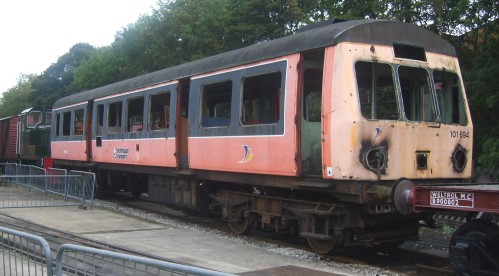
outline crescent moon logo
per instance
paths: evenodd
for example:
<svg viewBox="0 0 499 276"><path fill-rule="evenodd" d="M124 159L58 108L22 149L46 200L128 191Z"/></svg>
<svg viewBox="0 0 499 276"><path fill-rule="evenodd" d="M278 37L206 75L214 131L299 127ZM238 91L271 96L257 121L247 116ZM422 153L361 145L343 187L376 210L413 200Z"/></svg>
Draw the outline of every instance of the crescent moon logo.
<svg viewBox="0 0 499 276"><path fill-rule="evenodd" d="M380 128L375 128L376 132L375 138L379 137L381 135L382 131Z"/></svg>
<svg viewBox="0 0 499 276"><path fill-rule="evenodd" d="M242 146L244 150L244 157L239 162L240 164L250 162L253 157L252 151L251 148L246 145L242 145Z"/></svg>

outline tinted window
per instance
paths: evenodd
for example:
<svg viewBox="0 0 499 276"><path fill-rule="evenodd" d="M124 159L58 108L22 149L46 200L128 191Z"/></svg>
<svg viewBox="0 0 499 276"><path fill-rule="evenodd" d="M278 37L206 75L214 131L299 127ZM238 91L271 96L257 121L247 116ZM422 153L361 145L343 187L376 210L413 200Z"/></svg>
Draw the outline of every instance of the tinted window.
<svg viewBox="0 0 499 276"><path fill-rule="evenodd" d="M74 115L74 135L78 135L77 136L83 135L83 131L84 127L83 123L84 111L83 109L77 109L79 110L75 110Z"/></svg>
<svg viewBox="0 0 499 276"><path fill-rule="evenodd" d="M201 99L202 103L201 109L202 113L201 114L201 127L219 127L226 126L230 125L231 113L232 85L232 80L223 82L212 84L202 86L202 95Z"/></svg>
<svg viewBox="0 0 499 276"><path fill-rule="evenodd" d="M165 130L169 128L170 120L169 122L170 102L170 95L171 95L168 91L167 93L163 93L152 95L150 97L149 123L148 121L149 130Z"/></svg>
<svg viewBox="0 0 499 276"><path fill-rule="evenodd" d="M98 136L102 136L102 132L104 117L104 106L103 104L99 104L97 107L97 126L96 135Z"/></svg>
<svg viewBox="0 0 499 276"><path fill-rule="evenodd" d="M276 123L279 121L280 111L281 72L275 72L269 74L247 77L243 80L243 101L241 114L242 114L241 121L243 125L268 124Z"/></svg>
<svg viewBox="0 0 499 276"><path fill-rule="evenodd" d="M63 119L62 126L62 135L65 136L70 136L71 128L71 112L65 112L64 111L62 121Z"/></svg>
<svg viewBox="0 0 499 276"><path fill-rule="evenodd" d="M127 124L126 131L129 132L138 132L143 130L143 120L144 102L144 98L142 97L138 97L131 99L127 100Z"/></svg>
<svg viewBox="0 0 499 276"><path fill-rule="evenodd" d="M121 128L122 106L122 102L116 102L108 105L108 118L107 133L110 134L120 133Z"/></svg>
<svg viewBox="0 0 499 276"><path fill-rule="evenodd" d="M62 114L58 113L56 115L56 123L55 132L55 136L60 136L60 125L61 115Z"/></svg>

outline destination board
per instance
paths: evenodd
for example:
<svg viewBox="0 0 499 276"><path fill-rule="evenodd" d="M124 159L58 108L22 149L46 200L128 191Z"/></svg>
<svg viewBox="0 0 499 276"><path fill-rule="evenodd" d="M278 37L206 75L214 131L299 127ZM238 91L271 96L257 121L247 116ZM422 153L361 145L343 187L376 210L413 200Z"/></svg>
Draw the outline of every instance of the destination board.
<svg viewBox="0 0 499 276"><path fill-rule="evenodd" d="M462 192L440 191L430 191L430 205L437 206L447 206L467 208L474 208L474 193L466 192Z"/></svg>

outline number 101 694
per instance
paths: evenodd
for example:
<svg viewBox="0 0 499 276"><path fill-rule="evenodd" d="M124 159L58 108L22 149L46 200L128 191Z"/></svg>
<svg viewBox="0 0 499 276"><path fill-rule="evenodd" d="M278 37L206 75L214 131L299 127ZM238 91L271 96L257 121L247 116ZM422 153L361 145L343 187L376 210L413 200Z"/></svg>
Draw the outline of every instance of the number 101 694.
<svg viewBox="0 0 499 276"><path fill-rule="evenodd" d="M450 131L450 134L451 138L469 138L469 132L467 131Z"/></svg>

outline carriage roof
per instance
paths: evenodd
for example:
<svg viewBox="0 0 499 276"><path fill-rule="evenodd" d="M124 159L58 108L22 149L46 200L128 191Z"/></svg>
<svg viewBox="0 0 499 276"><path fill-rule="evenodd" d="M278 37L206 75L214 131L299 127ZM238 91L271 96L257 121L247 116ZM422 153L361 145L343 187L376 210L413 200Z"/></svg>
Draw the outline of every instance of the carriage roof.
<svg viewBox="0 0 499 276"><path fill-rule="evenodd" d="M392 47L393 43L412 45L424 48L427 51L456 57L454 46L430 31L412 24L391 21L369 20L354 20L330 24L324 23L309 27L305 30L285 37L265 42L186 63L164 69L75 94L62 98L55 102L54 108L62 107L85 102L92 99L96 99L170 81L218 70L260 61L337 44L341 42L352 42L379 45L388 45Z"/></svg>

